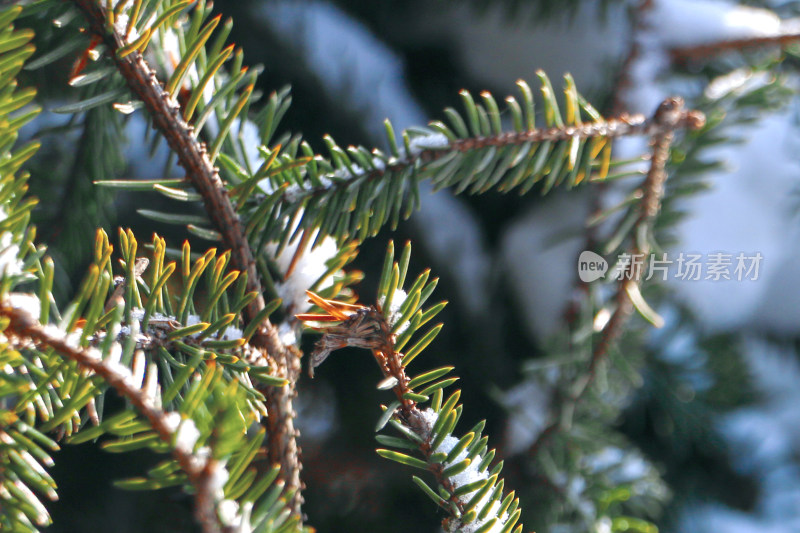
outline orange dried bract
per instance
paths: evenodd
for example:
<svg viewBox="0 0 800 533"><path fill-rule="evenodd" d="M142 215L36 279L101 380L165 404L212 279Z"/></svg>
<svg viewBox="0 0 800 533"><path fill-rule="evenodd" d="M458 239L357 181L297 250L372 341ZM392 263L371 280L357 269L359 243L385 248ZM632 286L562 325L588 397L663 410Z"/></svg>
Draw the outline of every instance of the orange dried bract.
<svg viewBox="0 0 800 533"><path fill-rule="evenodd" d="M316 314L307 314L295 315L299 319L305 321L328 322L341 322L341 323L322 328L315 328L324 331L323 337L316 343L309 367L309 375L313 377L315 368L321 364L333 351L349 346L363 348L382 353L389 353L393 351L394 336L384 316L374 307L369 307L324 299L311 291L307 291L310 301L329 313L328 315Z"/></svg>

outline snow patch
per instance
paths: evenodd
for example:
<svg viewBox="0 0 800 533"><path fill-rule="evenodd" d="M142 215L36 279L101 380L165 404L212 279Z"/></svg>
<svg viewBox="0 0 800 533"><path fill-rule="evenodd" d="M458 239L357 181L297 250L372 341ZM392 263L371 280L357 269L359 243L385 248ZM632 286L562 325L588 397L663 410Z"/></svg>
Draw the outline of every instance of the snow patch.
<svg viewBox="0 0 800 533"><path fill-rule="evenodd" d="M194 423L192 419L184 419L179 425L176 433L175 442L175 448L179 451L187 454L191 454L200 436L200 432Z"/></svg>
<svg viewBox="0 0 800 533"><path fill-rule="evenodd" d="M21 310L37 321L40 319L41 303L38 297L32 294L24 293L8 293L6 297L7 301L13 308Z"/></svg>
<svg viewBox="0 0 800 533"><path fill-rule="evenodd" d="M306 291L320 279L328 270L326 262L336 256L338 249L336 242L332 237L325 237L321 243L312 249L306 248L300 255L291 274L275 285L279 296L283 301L283 305L293 313L303 313L311 307L307 300ZM294 241L290 242L275 260L282 274L288 271L299 245L302 239L298 236ZM279 246L275 243L267 245L267 252L273 255ZM321 284L319 288L323 289L332 285L332 281L329 276ZM312 243L315 239L317 232L315 232L308 241Z"/></svg>
<svg viewBox="0 0 800 533"><path fill-rule="evenodd" d="M18 258L20 250L19 246L13 242L13 236L11 232L7 231L3 231L0 235L0 276L13 276L21 274L22 270L22 263ZM0 218L6 218L6 212L0 207Z"/></svg>
<svg viewBox="0 0 800 533"><path fill-rule="evenodd" d="M411 156L416 156L426 150L436 150L445 149L450 146L450 141L443 133L432 133L425 135L416 136L410 139L409 143L410 153Z"/></svg>
<svg viewBox="0 0 800 533"><path fill-rule="evenodd" d="M297 337L294 328L291 323L287 322L282 322L279 326L278 333L282 343L285 345L292 345L297 343Z"/></svg>
<svg viewBox="0 0 800 533"><path fill-rule="evenodd" d="M216 464L209 475L208 482L209 489L216 499L221 500L224 495L223 489L229 478L229 473L224 464L221 462Z"/></svg>
<svg viewBox="0 0 800 533"><path fill-rule="evenodd" d="M401 318L400 308L406 300L407 296L406 292L401 289L396 289L393 294L388 315L388 324L393 327ZM398 329L397 334L401 334L407 329L411 322L406 321ZM386 300L385 296L381 296L378 301L378 304L382 309Z"/></svg>
<svg viewBox="0 0 800 533"><path fill-rule="evenodd" d="M648 18L653 29L658 36L661 44L666 47L674 47L748 38L773 36L781 33L781 22L778 16L769 10L733 4L727 1L719 0L660 0L655 2Z"/></svg>

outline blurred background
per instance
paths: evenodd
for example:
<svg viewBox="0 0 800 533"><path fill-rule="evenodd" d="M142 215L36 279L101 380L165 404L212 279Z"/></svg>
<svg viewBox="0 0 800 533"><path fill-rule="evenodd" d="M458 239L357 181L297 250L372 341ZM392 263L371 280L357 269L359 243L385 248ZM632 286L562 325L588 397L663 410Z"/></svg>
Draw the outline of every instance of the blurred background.
<svg viewBox="0 0 800 533"><path fill-rule="evenodd" d="M545 69L558 89L562 73L571 72L581 92L606 116L622 111L651 114L663 97L679 93L693 106L720 104L719 91L751 97L727 106L717 142L707 142L698 158L703 186L669 204L669 213L683 213L669 226L668 252L762 253L758 280L721 282L668 280L652 293L666 326L655 332L636 316L631 327L628 378L609 401L595 444L560 439L551 454L574 452L573 460L553 459L558 468L548 470L530 451L547 420L552 388L551 351L574 293L577 255L585 246L583 226L597 196L583 188L544 196L490 193L479 196L423 193L422 208L398 228L365 242L353 267L366 273L356 290L364 303L372 301L387 240L414 242L410 274L430 267L441 280L435 296L451 303L440 316L446 327L428 351L427 366L456 365L465 406L461 429L485 418L491 446L505 459L506 486L522 497L525 525L538 531L653 531L651 523L666 532L800 532L800 362L798 358L800 255L796 254L798 197L797 60L794 49L735 51L699 63L671 61L669 49L700 43L794 32L800 2L772 1L653 0L643 18L639 1L522 0L425 2L215 0L215 9L235 21L230 39L245 50L245 63L263 68L259 87L266 95L290 83L294 101L280 129L300 133L320 152L324 133L341 143L383 147L383 119L390 118L397 130L441 118L445 106L459 107L458 90L490 91L499 99L514 91L517 78L535 82L537 69ZM409 471L375 456L374 425L387 396L374 388L380 376L366 351L346 350L332 354L313 381L303 376L298 384L307 520L320 531L437 531L441 516L411 481ZM178 244L186 235L143 219L134 209L157 201L151 194L115 196L94 190L80 160L91 156L68 148L81 134L57 116L45 112L34 127L45 144L32 171L32 193L46 200L37 214L41 235L68 265L60 275L65 294L86 264L73 242L93 242L93 227L132 226L143 239L155 230ZM110 488L111 480L140 473L156 459L145 455L118 457L86 444L59 452L54 471L62 499L52 506L54 532L105 531L193 531L189 498L176 492L126 493ZM96 171L105 178L162 176L166 150L143 144L145 121L133 114L122 132L89 131L81 135L106 135L125 146L118 160ZM47 109L59 101L58 81L66 85L71 57L36 81ZM644 140L621 143L615 157L637 157L647 152ZM75 201L89 207L78 221L67 218L63 206ZM779 80L780 98L757 91ZM636 516L649 523L609 521L608 516ZM603 202L620 195L624 188L607 190ZM306 353L316 338L305 336Z"/></svg>

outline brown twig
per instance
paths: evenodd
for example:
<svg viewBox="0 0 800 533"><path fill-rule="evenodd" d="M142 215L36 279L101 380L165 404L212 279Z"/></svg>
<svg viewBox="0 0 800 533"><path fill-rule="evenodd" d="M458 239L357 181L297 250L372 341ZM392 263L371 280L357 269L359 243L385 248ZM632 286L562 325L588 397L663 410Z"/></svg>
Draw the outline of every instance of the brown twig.
<svg viewBox="0 0 800 533"><path fill-rule="evenodd" d="M74 361L83 368L88 370L99 376L120 395L130 402L141 415L146 418L149 424L163 442L172 444L175 434L169 423L165 412L155 407L151 399L140 389L122 375L95 349L75 347L66 340L66 335L53 327L42 326L37 319L24 310L3 301L0 305L0 314L9 320L8 332L15 336L24 344L30 343L51 348L64 357ZM215 500L210 483L210 479L217 465L212 459L203 459L183 449L179 446L174 446L171 450L172 455L197 491L195 515L205 533L218 533L229 530L221 526L217 517Z"/></svg>
<svg viewBox="0 0 800 533"><path fill-rule="evenodd" d="M729 51L740 51L755 48L767 48L772 47L783 48L800 42L800 33L788 33L786 34L763 37L755 37L715 42L706 44L674 48L670 50L670 57L674 63L682 64L702 61Z"/></svg>
<svg viewBox="0 0 800 533"><path fill-rule="evenodd" d="M646 238L636 238L650 233L660 209L667 177L666 168L670 149L676 130L685 128L694 129L701 128L706 119L700 112L685 109L683 100L677 96L665 99L657 110L651 122L655 132L652 138L652 149L649 169L641 188L643 192L639 205L639 214L631 232L634 237L629 251L630 257L646 257L650 252L650 247ZM641 272L632 262L622 274L616 291L614 311L603 328L600 338L592 351L586 372L568 397L563 398L563 402L569 402L572 407L579 402L593 381L599 364L605 359L609 349L621 334L634 309L630 294L638 290L641 283ZM529 449L529 454L534 456L545 442L558 433L563 422L559 416L542 431ZM554 401L549 405L560 405ZM553 394L561 394L556 390Z"/></svg>
<svg viewBox="0 0 800 533"><path fill-rule="evenodd" d="M630 109L624 100L623 95L633 84L631 70L636 61L643 52L641 42L639 36L648 29L646 14L652 8L653 0L642 0L639 4L631 7L632 11L632 35L628 54L623 62L614 87L612 113L617 114L622 113L626 109Z"/></svg>
<svg viewBox="0 0 800 533"><path fill-rule="evenodd" d="M156 128L162 133L170 148L175 153L189 180L203 199L206 212L227 248L231 250L231 261L235 268L247 273L247 291L259 295L242 312L246 323L251 322L265 306L260 280L253 253L246 239L243 227L217 171L207 155L205 145L196 138L192 127L183 120L180 107L164 89L153 70L137 50L121 58L118 52L125 43L123 36L109 25L104 7L95 0L73 0L89 24L90 32L103 40L109 56L114 62L131 90L144 104L150 115ZM300 352L294 347L287 347L281 341L277 329L266 318L260 329L253 338L253 345L264 349L276 375L287 378L290 383L283 387L269 387L264 390L269 417L267 438L270 464L277 462L281 464L281 478L285 481L287 488L295 491L292 507L296 513L300 512L301 494L299 450L296 443L297 432L293 424L294 412L295 382L299 373Z"/></svg>

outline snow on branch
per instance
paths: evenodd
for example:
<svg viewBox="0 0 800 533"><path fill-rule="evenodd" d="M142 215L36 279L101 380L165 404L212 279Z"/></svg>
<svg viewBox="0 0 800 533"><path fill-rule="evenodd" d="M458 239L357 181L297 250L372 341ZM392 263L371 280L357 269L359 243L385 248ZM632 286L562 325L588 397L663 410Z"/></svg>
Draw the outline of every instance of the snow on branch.
<svg viewBox="0 0 800 533"><path fill-rule="evenodd" d="M495 450L487 450L488 437L480 437L485 421L480 423L460 438L451 435L463 408L458 403L461 392L457 390L444 401L443 390L458 378L442 379L453 367L443 367L409 378L406 368L433 339L442 325L434 326L404 353L400 352L414 333L443 307L441 303L423 311L421 306L435 287L435 282L428 284L428 273L424 271L407 291L402 288L410 250L408 245L400 261L401 267L392 261L394 250L390 244L376 306L366 306L323 299L312 292L308 293L310 300L325 313L297 315L300 320L319 323L324 336L317 342L309 370L322 363L332 351L348 346L363 348L371 351L383 375L378 389L393 389L396 400L386 407L377 430L390 423L406 437L407 443L396 437L378 435L378 441L383 444L398 447L403 450L414 449L421 455L421 459L393 449L378 449L377 453L385 458L432 473L440 490L436 491L415 475L412 480L436 503L449 513L443 524L445 531L467 533L482 532L521 531L519 503L512 492L504 496L504 482L499 477L503 462L494 463ZM420 404L429 401L432 406L421 409ZM326 322L338 322L333 325L323 326Z"/></svg>
<svg viewBox="0 0 800 533"><path fill-rule="evenodd" d="M199 142L191 126L183 118L180 106L157 78L155 73L134 45L132 53L121 53L126 46L131 47L134 43L109 22L109 14L101 4L93 0L73 0L89 24L90 33L104 42L109 56L133 93L143 102L151 117L155 128L161 132L187 174L187 178L202 197L206 212L231 254L232 263L236 269L247 272L247 292L256 292L257 296L242 312L246 323L253 321L266 306L253 252L245 236L243 225L235 209L203 143ZM270 459L282 465L281 475L290 487L298 489L295 498L295 510L299 512L300 497L299 462L295 440L297 433L292 424L294 384L297 374L299 353L295 347L283 345L278 329L266 317L253 339L254 344L264 348L277 374L289 380L287 387L266 387L265 394L270 423L269 439Z"/></svg>
<svg viewBox="0 0 800 533"><path fill-rule="evenodd" d="M224 530L217 517L216 507L221 499L221 488L225 478L224 467L210 457L210 451L206 447L194 452L199 433L192 420L183 420L178 412L167 413L156 406L160 402L152 386L146 386L153 381L147 380L143 389L141 379L136 379L128 368L120 363L114 353L120 354L123 348L117 343L112 344L112 354L104 360L102 352L94 348L80 348L75 341L76 337L67 335L55 326L44 326L24 308L16 306L9 300L0 303L0 315L10 320L7 332L18 338L13 340L24 344L31 342L45 348L51 348L64 357L99 376L131 404L147 421L163 442L173 444L171 453L197 491L195 514L205 533L216 533Z"/></svg>

